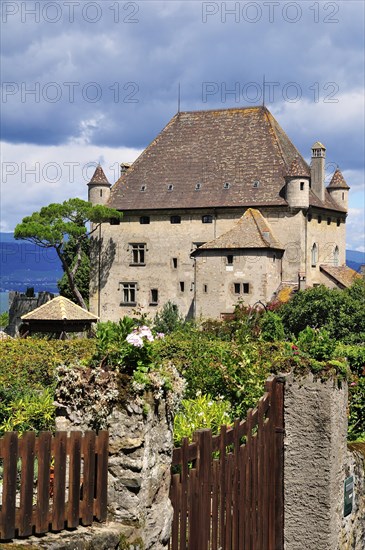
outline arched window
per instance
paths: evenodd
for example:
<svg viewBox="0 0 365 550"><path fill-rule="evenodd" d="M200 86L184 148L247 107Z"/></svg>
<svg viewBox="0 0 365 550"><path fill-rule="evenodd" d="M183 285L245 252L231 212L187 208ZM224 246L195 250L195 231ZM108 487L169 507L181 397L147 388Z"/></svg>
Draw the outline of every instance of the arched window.
<svg viewBox="0 0 365 550"><path fill-rule="evenodd" d="M334 266L338 266L339 264L339 249L337 245L336 244L334 251L334 256L333 254L334 260Z"/></svg>
<svg viewBox="0 0 365 550"><path fill-rule="evenodd" d="M312 247L311 254L311 263L312 267L316 267L318 260L318 248L316 243L314 243Z"/></svg>

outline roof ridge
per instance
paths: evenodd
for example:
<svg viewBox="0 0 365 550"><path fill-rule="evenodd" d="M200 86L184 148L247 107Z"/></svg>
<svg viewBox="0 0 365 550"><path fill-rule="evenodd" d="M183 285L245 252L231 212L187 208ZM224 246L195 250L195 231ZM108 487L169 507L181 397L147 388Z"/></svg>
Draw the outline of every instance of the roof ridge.
<svg viewBox="0 0 365 550"><path fill-rule="evenodd" d="M283 163L286 168L286 170L288 170L288 166L284 156L284 153L277 135L276 129L274 127L272 123L271 116L273 120L274 118L266 108L265 114L267 122L268 123L270 128L274 135L275 141L279 150ZM282 131L286 134L284 130Z"/></svg>
<svg viewBox="0 0 365 550"><path fill-rule="evenodd" d="M249 208L248 211L250 211L250 214L255 224L258 231L260 237L263 243L263 244L267 245L267 242L262 235L262 233L255 216L256 211L259 215L259 216L263 217L260 211L256 209Z"/></svg>

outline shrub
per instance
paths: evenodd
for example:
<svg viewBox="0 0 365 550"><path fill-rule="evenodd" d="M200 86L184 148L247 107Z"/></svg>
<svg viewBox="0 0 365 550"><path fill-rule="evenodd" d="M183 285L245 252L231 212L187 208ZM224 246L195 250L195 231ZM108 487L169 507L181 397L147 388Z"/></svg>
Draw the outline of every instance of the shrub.
<svg viewBox="0 0 365 550"><path fill-rule="evenodd" d="M336 345L336 342L330 337L329 332L325 329L314 329L307 327L298 334L297 344L298 348L312 358L321 361L332 359Z"/></svg>
<svg viewBox="0 0 365 550"><path fill-rule="evenodd" d="M2 389L0 393L0 435L7 431L17 431L21 433L25 431L34 430L38 432L42 430L46 431L54 429L54 424L55 408L53 404L54 399L53 394L53 388L46 388L42 390L24 390L17 392L11 389L10 390Z"/></svg>
<svg viewBox="0 0 365 550"><path fill-rule="evenodd" d="M183 323L183 319L179 312L178 306L170 301L168 301L163 307L161 311L157 313L154 319L154 323L153 327L156 332L167 334L177 330L182 327Z"/></svg>
<svg viewBox="0 0 365 550"><path fill-rule="evenodd" d="M260 321L261 334L261 338L266 341L273 341L284 340L284 328L282 320L280 316L276 313L272 311L267 311L262 317Z"/></svg>

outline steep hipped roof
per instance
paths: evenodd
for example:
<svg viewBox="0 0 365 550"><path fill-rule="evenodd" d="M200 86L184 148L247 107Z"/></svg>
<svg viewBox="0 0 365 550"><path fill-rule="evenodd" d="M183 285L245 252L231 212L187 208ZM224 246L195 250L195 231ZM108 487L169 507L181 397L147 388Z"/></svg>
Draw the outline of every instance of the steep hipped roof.
<svg viewBox="0 0 365 550"><path fill-rule="evenodd" d="M98 317L90 313L68 299L62 296L58 296L20 318L25 321L33 320L52 321L59 321L63 320L76 321L84 321L97 322Z"/></svg>
<svg viewBox="0 0 365 550"><path fill-rule="evenodd" d="M354 270L347 266L336 266L320 265L320 270L328 275L343 287L349 287L356 279L361 278L361 275Z"/></svg>
<svg viewBox="0 0 365 550"><path fill-rule="evenodd" d="M111 185L106 177L104 172L100 164L99 164L96 169L88 185L93 184L102 185L106 185L110 186Z"/></svg>
<svg viewBox="0 0 365 550"><path fill-rule="evenodd" d="M328 188L346 189L350 189L344 178L342 173L339 168L337 168L333 175L330 183L328 186Z"/></svg>
<svg viewBox="0 0 365 550"><path fill-rule="evenodd" d="M285 205L286 201L280 193L285 183L285 177L293 160L300 155L283 130L265 107L250 107L246 108L177 113L162 131L113 187L108 205L121 210L142 210L158 208L185 208L268 205ZM201 189L195 189L199 183Z"/></svg>
<svg viewBox="0 0 365 550"><path fill-rule="evenodd" d="M198 254L199 250L216 249L253 249L268 248L280 250L284 250L284 247L274 235L270 227L265 219L259 211L255 209L249 208L231 230L228 231L219 237L199 247L196 252Z"/></svg>
<svg viewBox="0 0 365 550"><path fill-rule="evenodd" d="M310 178L310 170L307 164L303 162L301 158L297 157L296 157L291 164L290 168L288 172L287 176L292 177L301 177Z"/></svg>
<svg viewBox="0 0 365 550"><path fill-rule="evenodd" d="M125 211L138 210L221 207L249 207L287 205L284 192L285 178L295 158L304 171L309 173L309 167L283 130L266 107L247 107L231 109L177 113L134 163L126 173L122 175L112 188L108 206ZM310 196L310 205L344 211L330 197L325 189L325 200Z"/></svg>

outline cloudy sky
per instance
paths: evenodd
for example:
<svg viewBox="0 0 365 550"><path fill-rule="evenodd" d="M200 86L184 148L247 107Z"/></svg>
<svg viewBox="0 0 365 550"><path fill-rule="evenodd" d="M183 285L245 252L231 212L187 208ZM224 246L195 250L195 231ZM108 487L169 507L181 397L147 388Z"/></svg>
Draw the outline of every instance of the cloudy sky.
<svg viewBox="0 0 365 550"><path fill-rule="evenodd" d="M51 202L60 202L72 196L86 197L88 183L97 162L101 163L110 182L117 180L119 163L133 161L177 111L179 84L182 110L222 108L262 104L265 74L265 103L308 162L311 145L319 139L327 148L328 178L338 164L351 188L347 240L348 248L364 251L364 2L360 0L330 1L325 0L217 2L140 0L136 1L99 0L15 1L1 2L2 45L1 148L2 166L0 231L12 231L21 218Z"/></svg>

